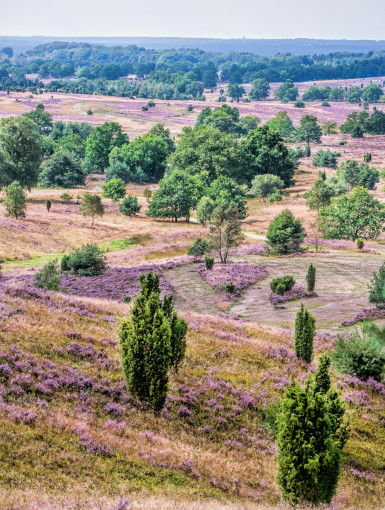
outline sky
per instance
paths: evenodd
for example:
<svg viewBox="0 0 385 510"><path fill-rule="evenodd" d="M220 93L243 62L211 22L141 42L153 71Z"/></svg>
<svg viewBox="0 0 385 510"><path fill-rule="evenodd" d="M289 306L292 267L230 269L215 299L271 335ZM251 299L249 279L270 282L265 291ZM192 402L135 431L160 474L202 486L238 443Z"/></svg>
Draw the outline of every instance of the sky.
<svg viewBox="0 0 385 510"><path fill-rule="evenodd" d="M384 21L385 17L385 0L323 0L316 2L309 0L225 0L52 0L39 0L35 2L28 0L0 0L0 35L14 35L25 36L36 35L59 36L130 36L134 37L145 36L211 37L216 38L297 38L352 39L385 39Z"/></svg>

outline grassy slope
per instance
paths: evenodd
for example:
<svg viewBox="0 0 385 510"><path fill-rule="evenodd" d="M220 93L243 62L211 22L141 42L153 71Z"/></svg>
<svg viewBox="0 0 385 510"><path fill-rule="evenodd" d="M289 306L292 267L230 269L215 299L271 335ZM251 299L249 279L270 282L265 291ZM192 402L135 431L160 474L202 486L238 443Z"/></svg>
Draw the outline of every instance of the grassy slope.
<svg viewBox="0 0 385 510"><path fill-rule="evenodd" d="M292 351L292 338L286 332L248 323L190 314L185 315L190 325L186 362L178 375L171 376L171 389L166 411L157 417L133 401L125 403L118 391L112 392L111 388L122 380L117 341L118 324L105 321L107 303L89 304L93 318L80 317L78 308L62 313L72 299L57 297L47 305L46 298L7 297L2 300L12 306L24 307L22 311L3 320L0 338L2 348L1 361L15 367L8 352L12 344L24 351L16 356L19 363L29 362L35 369L18 364L10 379L2 378L3 403L0 427L0 506L48 496L56 501L64 495L82 500L105 498L112 500L122 494L133 494L132 499L146 499L152 495L183 502L183 507L197 499L239 502L270 506L280 502L276 482L275 443L264 422L264 406L282 393L291 374L301 381L305 375L304 366L294 361L273 359L277 346ZM385 413L383 398L369 391L370 406L350 406L353 432L346 449L343 474L337 497L342 508L379 508L384 500L385 435L383 424ZM75 387L54 389L52 394L41 394L36 387L38 379L59 378L67 365L95 378L93 382L81 389ZM68 353L66 348L75 341L82 345L91 344L95 350L89 359ZM129 312L125 305L108 303L108 309L119 319ZM114 418L106 410L106 405L114 401L119 404L123 415ZM38 415L32 423L22 423L19 410L28 410ZM352 475L351 467L377 478L377 483ZM191 416L177 416L184 406L192 412ZM30 381L22 378L27 372L35 374ZM73 331L82 334L81 338L70 338ZM317 355L323 350L319 341L316 346ZM20 395L14 385L24 388ZM43 359L55 363L56 370ZM353 391L347 385L343 392Z"/></svg>

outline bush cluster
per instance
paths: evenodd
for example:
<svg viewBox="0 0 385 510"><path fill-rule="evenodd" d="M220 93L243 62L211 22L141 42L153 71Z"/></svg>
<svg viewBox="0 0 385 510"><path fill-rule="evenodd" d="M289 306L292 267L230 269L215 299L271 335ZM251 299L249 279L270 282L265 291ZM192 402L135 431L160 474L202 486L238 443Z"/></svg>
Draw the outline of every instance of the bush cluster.
<svg viewBox="0 0 385 510"><path fill-rule="evenodd" d="M383 376L385 361L385 329L379 329L373 324L364 324L361 331L357 330L352 333L349 337L339 335L334 347L333 360L336 367L340 372L355 376L362 380L366 380L371 377L380 382Z"/></svg>
<svg viewBox="0 0 385 510"><path fill-rule="evenodd" d="M88 243L75 250L71 253L63 256L61 260L61 270L64 272L70 271L72 274L80 276L94 276L104 274L107 268L106 259L99 247L96 244Z"/></svg>
<svg viewBox="0 0 385 510"><path fill-rule="evenodd" d="M290 275L279 277L273 279L270 284L271 291L279 295L283 295L286 291L290 291L294 285L295 284L295 280L293 276Z"/></svg>

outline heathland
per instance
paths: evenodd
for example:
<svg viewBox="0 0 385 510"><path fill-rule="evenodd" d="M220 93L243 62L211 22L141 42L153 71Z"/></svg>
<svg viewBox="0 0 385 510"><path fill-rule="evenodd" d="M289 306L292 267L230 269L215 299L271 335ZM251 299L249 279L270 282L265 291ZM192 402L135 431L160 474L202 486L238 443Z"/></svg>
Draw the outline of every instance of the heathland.
<svg viewBox="0 0 385 510"><path fill-rule="evenodd" d="M277 477L276 403L281 401L292 376L300 384L318 368L320 355L335 351L338 335L348 339L364 319L374 319L380 329L385 323L385 315L381 303L369 303L368 285L374 272L379 272L385 256L384 208L385 127L380 123L379 134L370 134L369 118L385 111L379 96L376 101L313 100L298 106L297 97L284 103L273 93L283 84L271 82L266 99L243 102L253 85L246 83L239 102L227 96L228 81L204 90L205 101L123 97L56 92L0 91L0 118L26 118L38 123L45 149L38 181L26 193L25 218L16 219L7 209L5 176L10 168L0 159L3 192L0 207L1 262L0 295L0 508L38 508L166 508L275 508L283 504ZM130 317L133 302L139 291L139 276L151 271L159 275L162 295L173 293L177 314L188 322L187 351L178 373L171 372L167 399L161 413L155 413L127 390L121 363L120 323ZM350 434L343 453L338 489L329 508L381 509L385 501L385 388L382 377L362 377L339 369L333 362L331 376L350 421ZM289 132L276 137L268 156L279 148L292 175L270 195L257 195L255 177L265 174L258 168L248 181L239 163L245 156L257 168L253 143L270 134L263 126L285 110L292 122ZM228 263L220 263L218 250L213 249L214 267L207 271L203 256L187 254L196 239L212 239L215 214L201 222L197 203L207 197L218 209L237 200L236 218L245 237L230 248ZM82 276L63 271L59 291L36 288L35 273L86 243L96 243L109 266L102 275ZM357 188L368 205L373 198L380 207L356 235L335 229L336 222L317 223L338 200L354 198ZM207 132L213 145L226 134L226 150L231 146L232 156L216 165L201 155L196 167L186 156L189 141L210 122L210 111L222 106L223 121ZM95 145L87 141L64 134L65 126L89 123L97 133L118 122L123 142L108 153L106 169L96 169ZM160 135L176 144L163 156L165 177L147 179L137 170L153 169L144 156L134 161L133 145L138 148L151 128L159 146ZM271 222L289 208L306 232L295 250L270 249ZM315 319L313 359L309 364L295 356L294 322L302 301ZM105 197L104 184L121 163L119 176L135 176L123 184L126 196L136 197L140 210L128 215L121 213L119 199ZM382 89L383 77L298 83L300 98L310 87L366 90L373 83ZM83 168L83 182L66 188L43 185L65 163L74 175L77 168ZM175 174L181 182L185 171L201 191L186 210L186 189L166 191ZM83 211L86 196L101 197L105 212L92 220ZM282 295L271 292L271 279L292 274L296 285ZM318 186L330 186L335 196L316 195L326 202L314 208L309 198ZM311 263L316 267L316 292L307 292L306 274ZM314 159L319 151L335 154L325 167ZM305 138L303 116L313 116L311 137ZM6 154L4 127L4 119L0 127L0 154ZM353 112L353 127L339 128ZM72 146L69 157L62 139ZM274 171L274 165L266 158L263 163ZM183 192L182 206L174 197ZM245 116L250 122L249 128L240 122ZM356 215L346 223L362 222ZM374 219L380 231L370 230ZM170 199L164 207L158 197Z"/></svg>

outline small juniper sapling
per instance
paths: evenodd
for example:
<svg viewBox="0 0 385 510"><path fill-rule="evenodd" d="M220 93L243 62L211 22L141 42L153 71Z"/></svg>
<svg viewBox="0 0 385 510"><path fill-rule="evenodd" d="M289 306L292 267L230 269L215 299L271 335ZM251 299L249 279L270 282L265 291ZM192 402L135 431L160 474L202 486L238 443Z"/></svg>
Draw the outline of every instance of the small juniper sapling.
<svg viewBox="0 0 385 510"><path fill-rule="evenodd" d="M315 287L316 275L316 270L315 266L311 263L308 269L307 276L306 274L307 288L308 292L314 292Z"/></svg>
<svg viewBox="0 0 385 510"><path fill-rule="evenodd" d="M312 359L313 349L313 342L315 325L315 321L312 315L308 311L301 302L301 307L296 316L295 325L295 351L297 358L306 362L306 363L310 363Z"/></svg>
<svg viewBox="0 0 385 510"><path fill-rule="evenodd" d="M50 200L46 200L46 208L49 213L52 204Z"/></svg>

